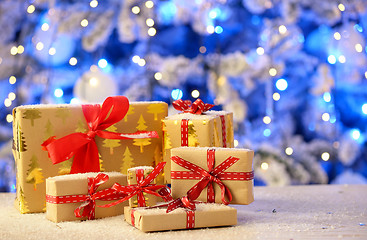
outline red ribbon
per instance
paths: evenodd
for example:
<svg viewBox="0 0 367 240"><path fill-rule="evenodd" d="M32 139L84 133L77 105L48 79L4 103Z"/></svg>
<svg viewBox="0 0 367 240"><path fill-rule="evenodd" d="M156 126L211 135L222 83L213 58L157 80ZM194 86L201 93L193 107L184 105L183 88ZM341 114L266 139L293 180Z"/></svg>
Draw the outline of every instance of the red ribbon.
<svg viewBox="0 0 367 240"><path fill-rule="evenodd" d="M190 120L186 119L182 119L181 122L181 146L188 146L188 121Z"/></svg>
<svg viewBox="0 0 367 240"><path fill-rule="evenodd" d="M223 147L226 148L227 146L226 131L226 124L225 117L224 115L220 115L221 120L222 132L222 139Z"/></svg>
<svg viewBox="0 0 367 240"><path fill-rule="evenodd" d="M107 201L120 199L125 197L127 194L117 192L110 188L106 189L96 192L97 188L104 183L109 179L108 175L103 173L99 173L95 178L91 177L88 177L88 194L84 195L76 195L56 196L46 195L46 202L55 204L74 203L83 202L79 207L75 209L74 213L76 217L88 217L89 221L95 218L95 209L96 205L95 201L98 200ZM108 207L105 205L101 206L96 207Z"/></svg>
<svg viewBox="0 0 367 240"><path fill-rule="evenodd" d="M186 212L186 227L187 229L191 229L195 227L195 212L196 208L195 203L202 203L200 202L196 202L190 201L188 197L187 196L173 200L171 196L171 201L168 203L158 205L149 207L141 208L144 209L149 209L162 208L167 207L166 213L173 211L178 208L183 208ZM135 218L134 214L135 210L133 207L131 210L131 222L132 226L135 226Z"/></svg>
<svg viewBox="0 0 367 240"><path fill-rule="evenodd" d="M112 186L112 189L118 192L122 193L127 196L117 201L103 206L104 207L108 207L116 205L127 200L136 195L138 200L138 207L146 207L145 199L143 194L144 192L153 195L163 198L165 201L169 201L170 199L167 193L170 194L170 190L164 185L160 185L152 184L151 183L158 175L163 169L166 163L167 162L160 162L153 170L145 179L139 178L136 184L127 186L123 186L117 183Z"/></svg>
<svg viewBox="0 0 367 240"><path fill-rule="evenodd" d="M207 202L215 202L215 195L213 185L213 183L217 183L221 189L221 199L224 204L229 204L232 200L232 195L229 189L225 185L221 180L241 180L241 181L253 179L253 172L223 172L238 161L240 159L230 156L223 162L214 168L215 156L215 149L207 149L207 159L208 171L177 156L171 157L172 161L181 166L191 171L192 172L178 171L171 171L171 179L199 179L199 182L190 189L187 193L190 200L196 200L204 189L208 186L207 193ZM226 200L226 196L228 197L228 201Z"/></svg>
<svg viewBox="0 0 367 240"><path fill-rule="evenodd" d="M89 131L86 133L73 133L56 140L54 135L51 137L42 144L43 148L48 151L49 155L54 165L69 159L74 155L74 158L70 173L100 172L100 168L98 150L95 140L96 135L102 138L113 139L155 138L159 138L158 134L154 131L148 131L125 134L105 131L106 128L122 120L126 114L129 108L129 102L127 98L123 96L117 96L113 97L108 97L103 104L101 108L99 104L93 105L82 105L83 114L88 124Z"/></svg>
<svg viewBox="0 0 367 240"><path fill-rule="evenodd" d="M201 99L198 99L193 103L189 100L182 101L184 100L180 99L175 101L172 104L175 109L186 113L198 114L199 115L206 111L210 110L211 108L215 106L216 105L204 103Z"/></svg>

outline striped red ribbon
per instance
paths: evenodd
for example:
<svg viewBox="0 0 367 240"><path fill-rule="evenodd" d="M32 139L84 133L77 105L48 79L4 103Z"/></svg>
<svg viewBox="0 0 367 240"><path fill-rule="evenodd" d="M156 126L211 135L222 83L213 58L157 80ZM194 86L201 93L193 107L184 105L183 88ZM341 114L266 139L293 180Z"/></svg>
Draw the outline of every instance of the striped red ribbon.
<svg viewBox="0 0 367 240"><path fill-rule="evenodd" d="M230 156L223 162L214 168L215 160L215 149L207 149L207 161L208 171L196 165L177 156L172 156L171 159L177 164L186 169L190 170L190 172L184 171L171 171L171 179L199 179L198 183L193 186L187 193L190 200L196 200L204 189L207 188L207 201L211 203L215 201L215 195L214 191L213 182L219 185L221 189L221 199L224 204L229 204L232 200L232 195L230 191L226 185L221 180L234 180L245 181L252 180L254 176L253 171L249 172L223 172L231 166L237 162L240 159L235 157ZM228 200L229 201L225 200L227 195Z"/></svg>
<svg viewBox="0 0 367 240"><path fill-rule="evenodd" d="M225 117L224 115L220 115L221 120L222 132L222 137L223 147L226 148L227 146L226 131L226 124Z"/></svg>
<svg viewBox="0 0 367 240"><path fill-rule="evenodd" d="M110 188L106 189L96 192L97 188L104 183L109 179L108 175L103 173L99 173L95 178L91 177L88 177L88 194L82 195L74 195L56 196L46 195L46 202L55 204L76 203L83 202L79 207L75 209L74 213L76 217L88 217L89 221L95 218L95 214L96 200L109 201L113 200L117 200L125 197L127 194L117 192ZM96 207L108 207L105 205L101 206Z"/></svg>
<svg viewBox="0 0 367 240"><path fill-rule="evenodd" d="M206 111L207 111L214 107L216 105L204 103L201 99L198 99L193 103L189 100L182 101L184 100L180 99L175 101L172 104L175 109L186 113L198 114L199 115Z"/></svg>
<svg viewBox="0 0 367 240"><path fill-rule="evenodd" d="M108 204L102 206L105 207L110 207L118 204L127 200L136 195L138 202L138 207L145 207L146 205L144 194L145 193L153 195L160 197L165 201L169 201L171 199L167 195L167 191L170 195L170 191L165 185L161 185L151 184L153 181L159 174L163 169L166 163L167 162L162 162L157 165L149 175L145 179L144 176L143 171L139 171L142 169L137 169L137 184L127 186L123 186L117 183L112 186L112 189L120 193L125 194L125 197L115 202Z"/></svg>
<svg viewBox="0 0 367 240"><path fill-rule="evenodd" d="M182 119L181 122L181 146L188 146L188 121L190 120L186 119Z"/></svg>

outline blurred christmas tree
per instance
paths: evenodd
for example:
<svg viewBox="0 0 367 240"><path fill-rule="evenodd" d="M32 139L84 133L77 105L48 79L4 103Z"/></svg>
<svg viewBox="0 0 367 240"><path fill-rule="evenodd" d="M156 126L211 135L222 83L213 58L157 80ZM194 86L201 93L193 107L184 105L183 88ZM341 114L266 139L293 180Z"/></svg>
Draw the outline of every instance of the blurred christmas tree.
<svg viewBox="0 0 367 240"><path fill-rule="evenodd" d="M11 160L11 144L5 144L11 137L11 108L21 104L97 102L110 95L122 94L133 100L162 100L168 102L181 98L194 100L199 97L206 102L218 104L217 108L234 112L236 146L255 148L256 153L254 166L258 184L280 185L335 182L342 183L366 183L367 171L366 151L367 123L367 59L366 50L367 14L365 0L334 1L302 0L153 0L144 1L126 0L81 1L65 0L58 1L44 0L25 1L17 0L2 0L0 6L0 96L5 106L0 109L0 141L3 146L0 165L0 189L10 190L14 181L9 179Z"/></svg>

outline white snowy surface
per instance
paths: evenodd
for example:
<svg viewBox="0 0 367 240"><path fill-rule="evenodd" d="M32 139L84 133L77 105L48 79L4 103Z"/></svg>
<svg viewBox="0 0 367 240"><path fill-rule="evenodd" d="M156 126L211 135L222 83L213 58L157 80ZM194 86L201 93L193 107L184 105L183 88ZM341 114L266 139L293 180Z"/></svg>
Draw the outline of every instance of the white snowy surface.
<svg viewBox="0 0 367 240"><path fill-rule="evenodd" d="M217 239L223 240L230 239L295 239L367 239L367 222L367 185L314 185L312 186L270 187L255 187L255 202L247 206L233 205L238 211L238 225L233 227L225 227L205 229L172 231L153 233L144 233L124 222L123 216L119 216L97 220L80 222L65 222L56 224L45 219L45 213L37 214L21 214L13 207L14 193L0 193L0 239L12 240L41 239L86 239L90 240L97 239L143 239L177 240L184 239L210 240Z"/></svg>

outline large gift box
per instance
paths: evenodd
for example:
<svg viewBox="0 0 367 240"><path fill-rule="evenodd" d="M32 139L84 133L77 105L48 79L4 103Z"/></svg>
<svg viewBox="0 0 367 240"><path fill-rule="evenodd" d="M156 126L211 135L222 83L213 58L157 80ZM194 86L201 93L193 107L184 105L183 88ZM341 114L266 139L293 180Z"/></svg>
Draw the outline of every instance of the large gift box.
<svg viewBox="0 0 367 240"><path fill-rule="evenodd" d="M234 143L233 130L233 113L222 111L206 111L215 105L205 104L199 99L190 106L191 102L186 103L187 101L178 100L174 102L174 107L184 112L166 117L163 121L163 135L164 133L163 144L164 149L163 158L167 163L167 164L164 170L166 183L171 183L170 176L171 165L170 164L171 149L177 147L185 146L194 147L200 146L203 147L233 147ZM202 107L194 108L195 104Z"/></svg>
<svg viewBox="0 0 367 240"><path fill-rule="evenodd" d="M127 201L111 206L107 206L117 200L124 198L127 195L116 192L110 188L116 183L123 185L127 185L127 176L117 172L108 172L103 173L95 173L71 174L53 177L46 179L46 218L54 222L70 221L90 219L107 217L124 214L124 207L128 205Z"/></svg>
<svg viewBox="0 0 367 240"><path fill-rule="evenodd" d="M196 210L194 211L187 210L183 208L179 208L166 214L166 208L135 208L125 207L124 215L127 222L144 232L149 232L170 230L185 229L200 228L209 227L228 226L237 225L237 209L221 204L207 204L203 203L201 204L196 204Z"/></svg>
<svg viewBox="0 0 367 240"><path fill-rule="evenodd" d="M167 114L167 104L163 102L133 102L129 104L126 98L119 96L107 98L102 107L98 105L33 105L16 107L13 111L14 120L13 125L14 138L13 143L13 150L17 171L16 200L15 204L21 213L36 212L45 212L45 179L49 177L71 173L83 172L116 171L126 174L128 168L143 165L153 166L162 161L162 138L161 121ZM53 162L58 162L54 166Z"/></svg>
<svg viewBox="0 0 367 240"><path fill-rule="evenodd" d="M171 166L171 175L172 197L175 198L187 195L192 200L196 200L204 202L212 202L228 204L249 204L254 201L253 190L253 173L252 162L254 154L252 150L236 148L217 148L199 147L195 148L191 147L180 147L171 150L172 159Z"/></svg>

